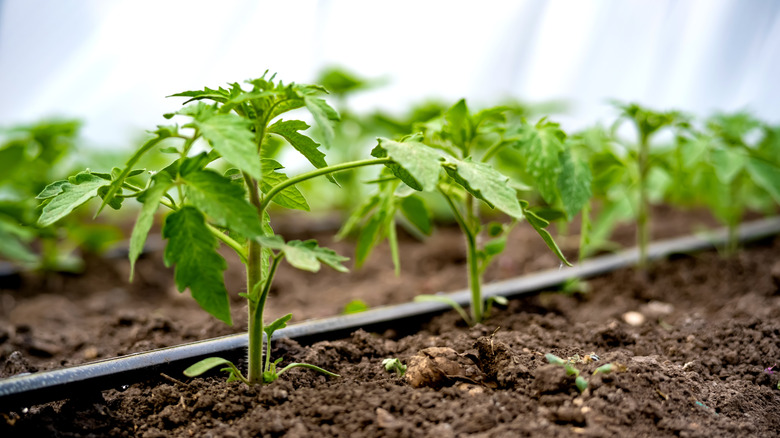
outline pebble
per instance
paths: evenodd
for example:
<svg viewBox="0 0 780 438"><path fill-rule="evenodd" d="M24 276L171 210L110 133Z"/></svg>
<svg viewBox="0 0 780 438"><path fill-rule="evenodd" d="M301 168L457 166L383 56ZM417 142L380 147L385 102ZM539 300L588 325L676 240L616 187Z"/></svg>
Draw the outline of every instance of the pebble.
<svg viewBox="0 0 780 438"><path fill-rule="evenodd" d="M623 314L622 317L623 321L632 326L640 326L646 321L646 317L642 313L635 311L630 311Z"/></svg>

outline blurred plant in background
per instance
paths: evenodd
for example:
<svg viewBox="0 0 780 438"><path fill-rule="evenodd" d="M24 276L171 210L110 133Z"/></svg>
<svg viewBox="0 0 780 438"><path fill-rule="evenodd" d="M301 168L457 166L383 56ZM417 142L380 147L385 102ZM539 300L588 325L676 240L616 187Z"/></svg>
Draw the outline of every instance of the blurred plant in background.
<svg viewBox="0 0 780 438"><path fill-rule="evenodd" d="M69 174L72 168L88 162L101 154L80 150L77 145L81 122L73 119L50 119L26 125L13 126L0 131L0 242L0 256L25 268L76 272L83 268L83 262L77 250L100 253L124 237L118 227L110 224L87 222L84 217L74 217L52 226L40 227L36 223L39 212L37 195L51 180L60 179Z"/></svg>

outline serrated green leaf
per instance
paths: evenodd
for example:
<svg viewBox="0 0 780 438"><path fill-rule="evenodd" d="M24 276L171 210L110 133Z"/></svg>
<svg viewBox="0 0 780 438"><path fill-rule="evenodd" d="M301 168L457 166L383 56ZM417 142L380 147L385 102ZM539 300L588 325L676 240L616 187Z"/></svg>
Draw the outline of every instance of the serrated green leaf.
<svg viewBox="0 0 780 438"><path fill-rule="evenodd" d="M405 218L421 232L426 235L430 235L433 229L432 215L430 211L423 200L417 196L412 195L402 198L400 205L400 209Z"/></svg>
<svg viewBox="0 0 780 438"><path fill-rule="evenodd" d="M263 231L257 211L245 198L246 193L243 186L231 183L229 178L224 177L209 168L185 174L182 178L187 184L187 193L190 201L209 216L218 224L249 238L263 236Z"/></svg>
<svg viewBox="0 0 780 438"><path fill-rule="evenodd" d="M324 158L325 154L318 149L320 145L310 138L298 132L299 131L308 129L309 125L302 121L298 120L289 120L287 121L281 120L268 127L268 132L281 136L310 162L314 167L319 168L327 167L327 163Z"/></svg>
<svg viewBox="0 0 780 438"><path fill-rule="evenodd" d="M527 156L526 165L526 170L535 181L535 185L546 202L551 203L557 198L558 178L561 171L561 163L558 156L563 150L563 132L559 129L557 124L548 123L527 131L527 137L523 147Z"/></svg>
<svg viewBox="0 0 780 438"><path fill-rule="evenodd" d="M164 252L164 261L167 266L175 265L175 281L179 291L182 292L189 287L193 297L202 308L218 319L232 325L228 295L224 282L223 271L227 269L227 263L217 251L218 241L208 230L204 215L194 207L184 206L179 210L171 213L166 217L162 233L164 238L169 240Z"/></svg>
<svg viewBox="0 0 780 438"><path fill-rule="evenodd" d="M36 196L36 199L43 200L55 197L63 191L63 186L71 184L66 180L61 180L50 183Z"/></svg>
<svg viewBox="0 0 780 438"><path fill-rule="evenodd" d="M339 255L334 251L330 249L318 246L315 240L300 241L296 240L287 243L283 249L286 261L296 268L313 272L317 272L320 268L320 262L325 264L338 271L343 272L348 272L348 269L341 263L349 259Z"/></svg>
<svg viewBox="0 0 780 438"><path fill-rule="evenodd" d="M777 163L773 163L757 158L751 157L747 162L747 168L754 182L759 186L765 190L774 198L776 202L780 203L780 168ZM780 157L775 158L780 160Z"/></svg>
<svg viewBox="0 0 780 438"><path fill-rule="evenodd" d="M130 281L133 281L135 263L142 251L149 232L153 224L154 216L159 206L161 198L173 184L170 176L162 172L155 175L152 179L152 185L137 199L143 204L131 234L129 246L130 274Z"/></svg>
<svg viewBox="0 0 780 438"><path fill-rule="evenodd" d="M262 179L262 172L260 160L252 129L252 122L233 113L217 113L213 110L207 110L205 105L201 103L197 108L187 111L183 111L179 113L194 116L192 124L198 128L201 134L208 142L226 161L258 180Z"/></svg>
<svg viewBox="0 0 780 438"><path fill-rule="evenodd" d="M379 137L378 144L371 152L372 156L379 158L390 157L394 162L386 165L394 175L412 188L419 191L434 191L438 183L441 166L442 155L437 151L417 141L398 142Z"/></svg>
<svg viewBox="0 0 780 438"><path fill-rule="evenodd" d="M97 196L99 188L109 184L109 182L104 179L87 172L82 172L73 177L69 178L68 182L63 184L53 183L57 184L56 189L62 190L53 197L47 198L51 200L43 207L41 215L38 220L38 224L43 227L50 225L67 215L90 199ZM43 190L49 194L52 190L46 191L53 185L49 185Z"/></svg>
<svg viewBox="0 0 780 438"><path fill-rule="evenodd" d="M554 252L559 259L567 265L571 266L554 240L551 234L545 229L550 223L538 216L528 208L528 203L525 201L520 201L525 214L526 219L542 238L550 249Z"/></svg>
<svg viewBox="0 0 780 438"><path fill-rule="evenodd" d="M467 150L467 144L472 138L472 127L468 108L466 104L465 99L461 99L444 113L444 117L446 121L445 131L451 141L465 154Z"/></svg>
<svg viewBox="0 0 780 438"><path fill-rule="evenodd" d="M99 214L105 206L111 202L116 194L120 192L123 184L135 165L143 155L164 140L177 134L178 130L177 126L158 125L156 130L152 132L155 136L144 143L133 155L126 163L124 169L121 174L112 181L109 190L103 197L103 201L101 205L98 209L95 215Z"/></svg>
<svg viewBox="0 0 780 438"><path fill-rule="evenodd" d="M261 192L266 193L273 187L289 179L286 174L280 172L276 172L276 170L285 168L281 164L271 159L262 159L263 178L260 182ZM285 208L297 209L307 211L311 210L305 198L296 187L292 186L286 188L273 197L273 202Z"/></svg>
<svg viewBox="0 0 780 438"><path fill-rule="evenodd" d="M334 135L334 131L331 121L338 121L340 118L338 112L334 109L323 99L308 95L304 95L304 104L315 120L323 135L323 142L327 148L332 143Z"/></svg>
<svg viewBox="0 0 780 438"><path fill-rule="evenodd" d="M523 210L518 201L516 191L508 185L508 178L487 164L478 162L474 162L469 159L463 160L448 157L444 168L453 179L475 197L484 201L492 208L496 208L513 217L519 219L523 218Z"/></svg>
<svg viewBox="0 0 780 438"><path fill-rule="evenodd" d="M582 208L587 203L591 196L591 184L592 176L589 168L586 162L577 158L568 149L560 155L560 160L561 172L558 177L557 185L563 207L568 219L571 220Z"/></svg>
<svg viewBox="0 0 780 438"><path fill-rule="evenodd" d="M269 341L275 331L286 327L288 321L292 318L292 314L288 313L269 324L264 327L263 330L266 334Z"/></svg>
<svg viewBox="0 0 780 438"><path fill-rule="evenodd" d="M230 95L229 91L221 87L218 89L211 89L205 86L203 90L198 90L186 91L167 96L170 97L188 97L192 98L182 103L185 105L190 102L205 99L210 99L219 102L224 102L228 99Z"/></svg>

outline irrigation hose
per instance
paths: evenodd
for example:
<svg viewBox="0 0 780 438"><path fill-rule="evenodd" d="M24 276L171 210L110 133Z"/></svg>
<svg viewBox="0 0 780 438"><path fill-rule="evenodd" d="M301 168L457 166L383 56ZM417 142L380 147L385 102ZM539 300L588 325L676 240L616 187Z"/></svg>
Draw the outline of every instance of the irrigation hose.
<svg viewBox="0 0 780 438"><path fill-rule="evenodd" d="M186 367L203 358L217 356L237 361L244 356L248 341L247 334L237 334L94 362L55 370L15 376L0 381L0 412L15 411L34 405L113 388L122 389L136 382L161 379L161 374L178 377ZM450 309L449 305L439 302L412 302L372 309L359 313L332 317L295 324L277 331L272 339L290 338L306 344L322 340L343 338L359 328L372 331L378 331L425 319ZM501 295L510 298L515 298L558 287L571 278L587 278L637 264L639 256L638 250L634 248L613 254L593 258L573 267L554 269L485 285L482 292L485 297ZM663 258L673 254L688 253L712 248L726 243L728 231L721 229L707 234L658 241L648 247L648 258L652 260ZM761 239L780 233L780 216L743 224L739 229L739 239L742 243ZM465 307L470 303L470 292L466 289L447 294L451 298Z"/></svg>

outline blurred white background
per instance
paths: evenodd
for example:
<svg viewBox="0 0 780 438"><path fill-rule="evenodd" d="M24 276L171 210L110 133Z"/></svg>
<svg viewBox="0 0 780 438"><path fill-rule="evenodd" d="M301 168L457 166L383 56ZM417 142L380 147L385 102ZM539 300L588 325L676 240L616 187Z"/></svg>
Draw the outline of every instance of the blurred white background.
<svg viewBox="0 0 780 438"><path fill-rule="evenodd" d="M612 117L606 99L635 100L656 109L679 109L703 116L717 110L748 109L769 122L780 121L780 0L560 0L406 1L381 2L332 0L311 1L15 0L0 0L0 127L54 115L82 118L86 123L83 135L91 144L102 147L129 147L140 131L165 122L161 114L178 108L182 100L164 98L173 93L257 77L268 68L284 81L311 82L324 66L338 65L370 78L387 78L387 86L363 94L351 102L356 109L384 108L397 112L430 96L452 101L465 96L475 108L511 96L527 101L567 99L572 107L567 115L554 117L572 130Z"/></svg>

